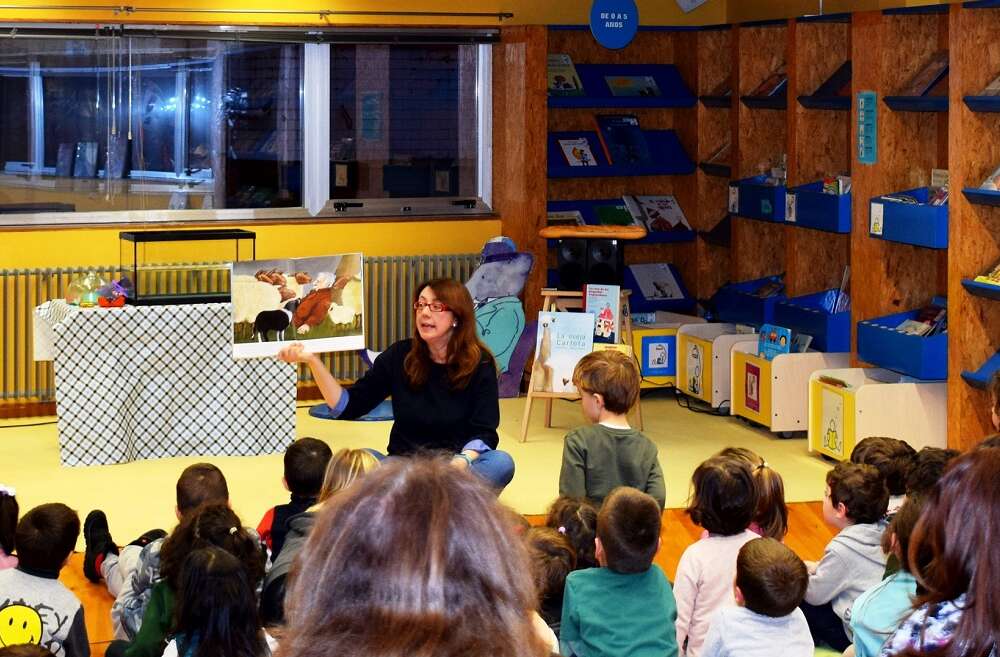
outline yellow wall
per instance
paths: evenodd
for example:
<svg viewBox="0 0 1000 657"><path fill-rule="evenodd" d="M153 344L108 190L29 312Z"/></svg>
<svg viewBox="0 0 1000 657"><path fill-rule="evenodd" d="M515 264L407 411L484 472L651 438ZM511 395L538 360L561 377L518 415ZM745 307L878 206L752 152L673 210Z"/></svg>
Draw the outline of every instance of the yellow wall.
<svg viewBox="0 0 1000 657"><path fill-rule="evenodd" d="M50 21L175 23L317 25L358 24L397 25L498 25L496 18L335 15L323 20L316 15L253 14L248 10L294 9L300 11L376 11L380 12L407 11L513 13L514 17L502 24L588 24L591 2L587 0L422 0L304 0L290 4L272 0L136 0L118 3L85 0L84 4L130 5L139 9L144 7L215 8L242 10L247 13L187 13L157 12L113 15L110 11L0 10L0 20L41 20ZM726 18L726 0L711 0L689 14L684 14L673 0L637 0L641 25L699 25L724 23ZM23 5L52 5L57 3L32 0Z"/></svg>
<svg viewBox="0 0 1000 657"><path fill-rule="evenodd" d="M487 239L502 234L499 219L479 220L339 223L317 224L250 225L239 226L257 233L257 259L313 256L359 251L368 255L413 255L479 252ZM119 263L119 227L46 230L0 231L0 269L100 265L115 265ZM196 261L203 258L188 257Z"/></svg>

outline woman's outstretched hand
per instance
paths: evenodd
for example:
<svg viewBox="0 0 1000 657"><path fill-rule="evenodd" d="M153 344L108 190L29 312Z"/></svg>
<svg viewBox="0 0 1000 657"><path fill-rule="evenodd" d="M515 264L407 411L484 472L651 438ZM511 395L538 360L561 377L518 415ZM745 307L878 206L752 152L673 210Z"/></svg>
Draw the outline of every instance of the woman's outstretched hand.
<svg viewBox="0 0 1000 657"><path fill-rule="evenodd" d="M315 356L305 350L305 346L300 342L296 342L283 348L278 352L277 357L281 361L289 363L307 363Z"/></svg>

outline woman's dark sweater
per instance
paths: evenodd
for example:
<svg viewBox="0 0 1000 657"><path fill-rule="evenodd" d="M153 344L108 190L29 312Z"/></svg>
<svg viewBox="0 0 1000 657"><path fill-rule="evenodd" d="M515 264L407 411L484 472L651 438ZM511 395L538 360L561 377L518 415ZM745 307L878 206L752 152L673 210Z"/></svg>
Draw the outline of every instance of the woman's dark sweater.
<svg viewBox="0 0 1000 657"><path fill-rule="evenodd" d="M436 449L458 452L471 441L478 439L495 450L498 444L499 408L497 374L491 357L486 353L465 389L451 389L445 365L432 364L427 383L420 389L411 388L405 375L404 360L411 347L411 340L407 339L393 344L376 358L371 369L349 389L349 401L338 418L348 420L357 419L370 411L388 396L392 397L394 419L387 450L389 455L407 455L419 450Z"/></svg>

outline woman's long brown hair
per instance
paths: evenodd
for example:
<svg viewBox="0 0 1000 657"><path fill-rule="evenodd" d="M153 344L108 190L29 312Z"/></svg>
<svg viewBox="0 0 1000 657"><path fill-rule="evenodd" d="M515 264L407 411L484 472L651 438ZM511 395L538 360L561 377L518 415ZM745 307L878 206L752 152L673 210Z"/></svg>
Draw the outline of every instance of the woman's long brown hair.
<svg viewBox="0 0 1000 657"><path fill-rule="evenodd" d="M987 657L1000 640L1000 555L1000 448L974 451L955 459L930 494L911 538L908 551L909 562L915 576L926 592L915 599L914 606L933 605L956 599L963 593L967 595L966 604L949 643L939 650L927 651L909 649L897 654L906 656L935 657Z"/></svg>
<svg viewBox="0 0 1000 657"><path fill-rule="evenodd" d="M492 362L492 354L478 336L472 299L466 287L454 279L438 278L421 283L415 288L413 303L417 302L422 291L429 286L439 301L447 305L453 314L457 325L454 329L447 349L447 366L449 382L453 389L465 389L486 354ZM433 363L427 343L421 338L415 321L412 346L404 361L404 370L411 387L420 388L426 383Z"/></svg>
<svg viewBox="0 0 1000 657"><path fill-rule="evenodd" d="M292 572L286 604L287 623L276 657L542 657L548 650L533 629L534 589L525 549L503 514L494 494L472 474L453 467L446 460L416 457L391 459L333 497L324 505Z"/></svg>

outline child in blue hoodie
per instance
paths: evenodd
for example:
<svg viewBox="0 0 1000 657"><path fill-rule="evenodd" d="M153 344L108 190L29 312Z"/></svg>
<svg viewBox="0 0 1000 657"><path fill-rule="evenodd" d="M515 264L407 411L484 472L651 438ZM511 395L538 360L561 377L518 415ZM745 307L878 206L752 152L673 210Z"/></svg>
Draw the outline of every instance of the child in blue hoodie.
<svg viewBox="0 0 1000 657"><path fill-rule="evenodd" d="M840 463L827 474L823 505L824 519L828 524L840 530L827 546L820 562L806 562L810 577L802 609L815 642L842 652L851 644L849 623L854 602L865 591L881 581L886 563L886 556L881 547L883 528L880 522L887 510L889 494L881 473L871 465Z"/></svg>

